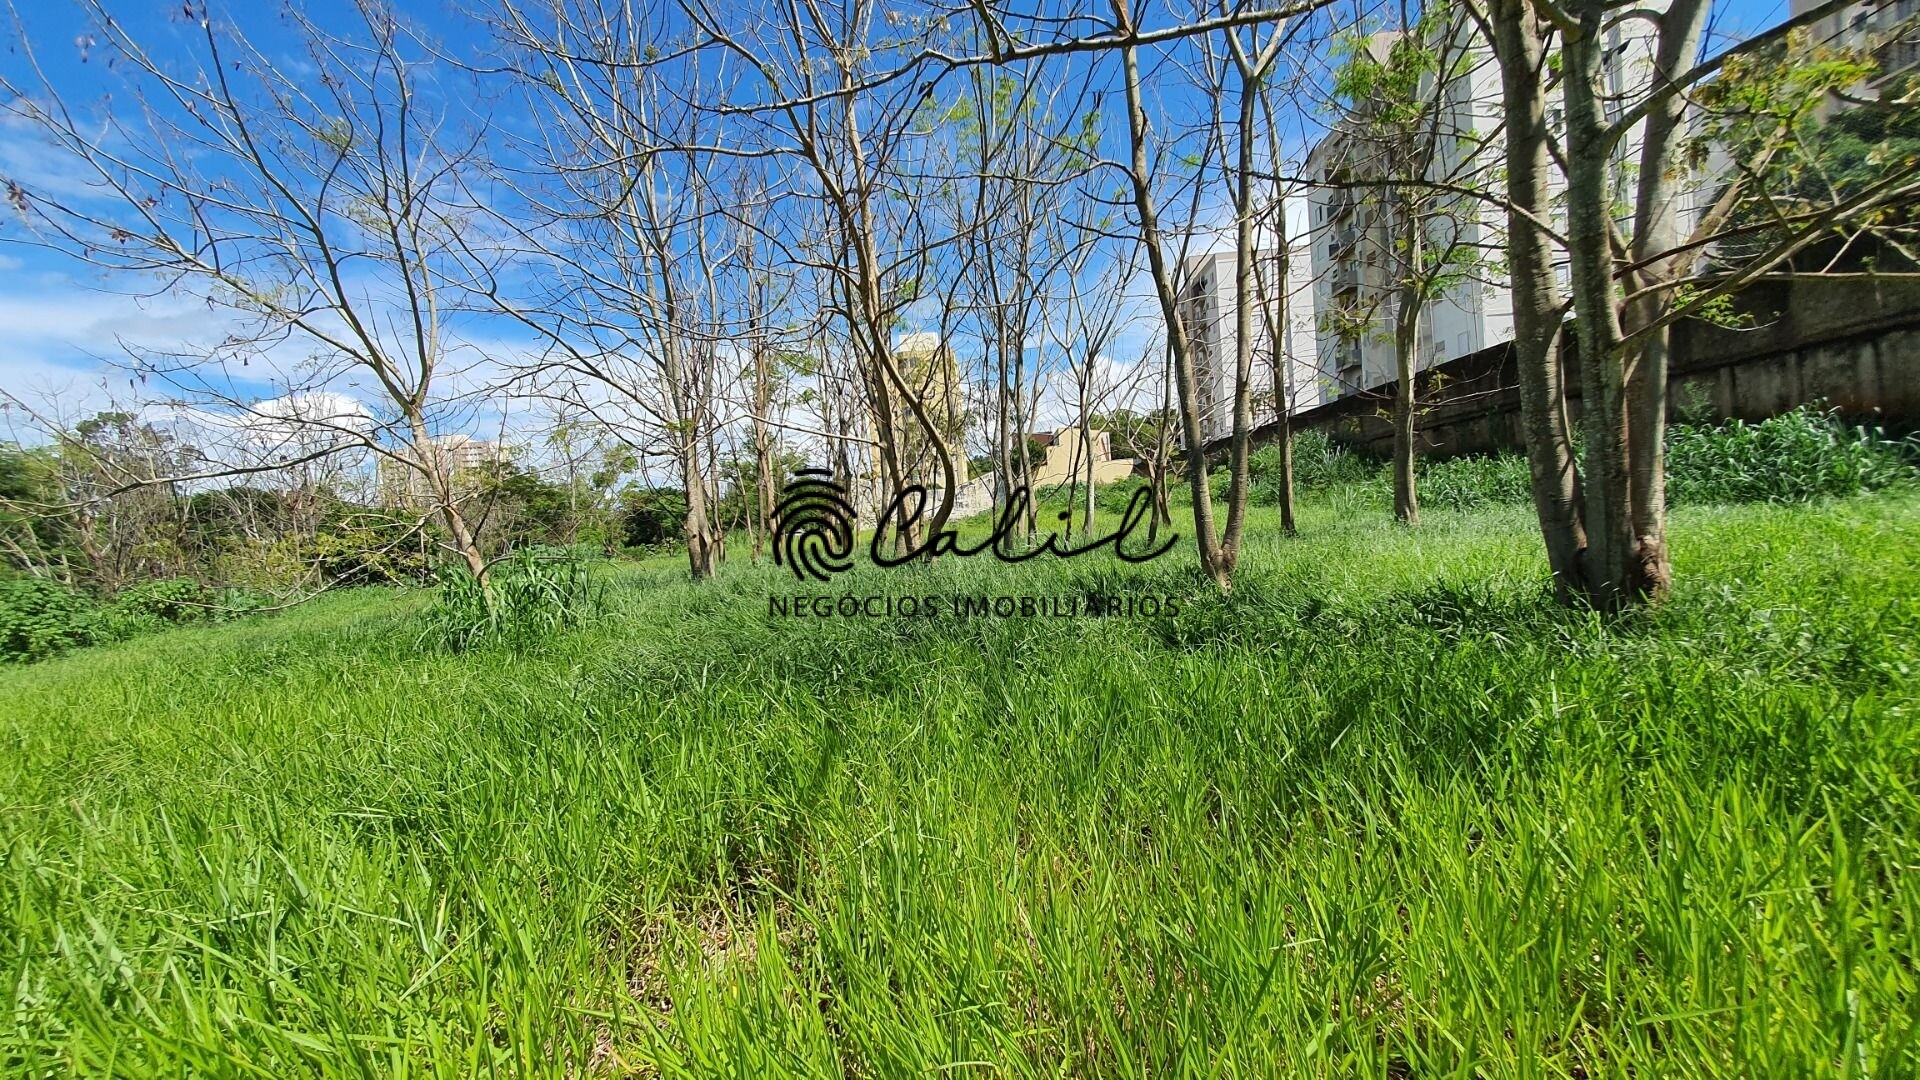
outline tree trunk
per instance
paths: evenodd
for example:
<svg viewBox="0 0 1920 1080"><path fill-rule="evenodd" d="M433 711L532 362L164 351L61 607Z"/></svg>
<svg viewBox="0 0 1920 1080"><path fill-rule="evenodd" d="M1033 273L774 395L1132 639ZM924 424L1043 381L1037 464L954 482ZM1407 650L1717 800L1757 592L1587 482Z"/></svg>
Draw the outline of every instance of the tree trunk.
<svg viewBox="0 0 1920 1080"><path fill-rule="evenodd" d="M456 551L481 589L484 603L490 608L493 602L487 561L470 526L458 508L451 470L438 453L422 416L415 414L407 417L414 455L418 463L426 467L430 492Z"/></svg>
<svg viewBox="0 0 1920 1080"><path fill-rule="evenodd" d="M770 535L775 502L775 480L773 470L771 429L766 419L772 400L769 368L765 343L756 343L753 350L755 374L755 416L753 422L753 433L755 446L757 507L760 527L753 532L752 559L757 562Z"/></svg>
<svg viewBox="0 0 1920 1080"><path fill-rule="evenodd" d="M1086 441L1087 448L1086 487L1084 497L1083 515L1084 529L1089 536L1093 533L1096 508L1096 493L1095 488L1098 461L1091 443L1091 428L1083 426L1083 437Z"/></svg>
<svg viewBox="0 0 1920 1080"><path fill-rule="evenodd" d="M1621 608L1639 599L1633 563L1634 540L1629 459L1628 392L1614 270L1610 143L1601 108L1604 10L1590 1L1577 12L1581 26L1565 35L1563 88L1568 128L1567 238L1582 378L1583 506L1589 546L1584 564L1586 590L1591 603L1605 611Z"/></svg>
<svg viewBox="0 0 1920 1080"><path fill-rule="evenodd" d="M1667 327L1639 334L1665 315L1673 294L1652 290L1625 310L1623 331L1636 342L1627 358L1629 522L1632 544L1629 566L1629 587L1633 597L1659 601L1671 590L1671 562L1665 539L1664 431L1666 422L1670 337ZM1643 130L1635 212L1636 229L1630 254L1633 262L1647 267L1631 285L1638 287L1679 276L1689 256L1657 257L1682 245L1673 137L1681 130L1686 103L1684 94L1670 95L1648 113ZM1655 57L1655 87L1685 70L1694 58L1707 14L1706 0L1674 0L1659 17L1660 34Z"/></svg>
<svg viewBox="0 0 1920 1080"><path fill-rule="evenodd" d="M472 576L480 586L489 606L492 601L489 572L487 562L468 524L449 496L440 508L443 521L446 525L457 549Z"/></svg>
<svg viewBox="0 0 1920 1080"><path fill-rule="evenodd" d="M1261 79L1242 66L1238 105L1235 201L1236 232L1235 249L1235 373L1229 456L1228 514L1219 556L1223 572L1229 576L1236 567L1244 528L1250 481L1249 461L1252 424L1251 382L1253 359L1253 318L1256 299L1253 200L1255 144L1254 117Z"/></svg>
<svg viewBox="0 0 1920 1080"><path fill-rule="evenodd" d="M1424 293L1420 279L1424 250L1421 219L1408 202L1400 204L1400 224L1404 232L1401 243L1408 275L1399 290L1395 322L1396 393L1393 411L1393 445L1392 462L1395 519L1403 525L1418 525L1419 513L1415 469L1416 450L1415 431L1419 336L1424 306Z"/></svg>
<svg viewBox="0 0 1920 1080"><path fill-rule="evenodd" d="M1277 423L1279 427L1280 481L1279 505L1283 535L1294 536L1298 534L1294 490L1294 448L1290 414L1284 410Z"/></svg>
<svg viewBox="0 0 1920 1080"><path fill-rule="evenodd" d="M1286 345L1291 337L1287 330L1289 303L1287 287L1291 256L1285 218L1284 201L1276 194L1273 232L1276 239L1275 275L1268 317L1271 338L1270 349L1277 447L1280 458L1278 502L1283 535L1297 536L1294 491L1293 433L1291 428L1292 384L1292 368Z"/></svg>
<svg viewBox="0 0 1920 1080"><path fill-rule="evenodd" d="M1003 506L1010 499L1014 486L1011 425L1012 412L1008 382L1010 371L1006 356L1004 331L998 326L1004 317L996 311L993 347L996 367L996 407L995 456L997 474L995 486L996 504Z"/></svg>
<svg viewBox="0 0 1920 1080"><path fill-rule="evenodd" d="M1231 570L1215 532L1204 437L1200 424L1198 383L1191 363L1190 342L1174 285L1173 273L1167 265L1152 190L1146 143L1148 123L1142 97L1138 59L1134 47L1122 48L1131 151L1130 176L1141 239L1154 280L1166 326L1185 450L1200 567L1223 593L1231 589Z"/></svg>
<svg viewBox="0 0 1920 1080"><path fill-rule="evenodd" d="M1507 248L1515 327L1514 347L1520 395L1523 440L1529 464L1532 497L1557 595L1565 604L1585 595L1583 562L1587 543L1580 503L1579 480L1567 416L1561 348L1561 302L1554 276L1552 243L1542 227L1550 215L1545 87L1547 82L1544 29L1527 0L1495 0L1491 8L1494 47L1502 83L1506 138Z"/></svg>
<svg viewBox="0 0 1920 1080"><path fill-rule="evenodd" d="M698 442L688 434L682 441L682 469L687 512L683 525L683 533L687 546L691 577L698 582L711 578L718 569L720 545L713 533L708 512L706 480Z"/></svg>
<svg viewBox="0 0 1920 1080"><path fill-rule="evenodd" d="M1415 420L1418 334L1421 307L1416 289L1408 285L1400 290L1399 309L1396 313L1395 352L1397 380L1392 417L1392 465L1395 519L1403 525L1417 525L1419 516L1415 471Z"/></svg>

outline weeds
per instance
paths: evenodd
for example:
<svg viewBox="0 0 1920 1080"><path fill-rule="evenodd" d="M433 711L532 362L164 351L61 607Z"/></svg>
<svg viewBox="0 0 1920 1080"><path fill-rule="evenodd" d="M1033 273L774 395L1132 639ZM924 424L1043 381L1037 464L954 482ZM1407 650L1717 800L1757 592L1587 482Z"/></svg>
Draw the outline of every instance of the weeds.
<svg viewBox="0 0 1920 1080"><path fill-rule="evenodd" d="M69 586L37 578L0 579L0 661L42 660L74 648L114 642L184 624L222 621L257 611L267 603L263 596L241 588L214 589L185 578L142 582L103 603Z"/></svg>
<svg viewBox="0 0 1920 1080"><path fill-rule="evenodd" d="M600 574L606 612L539 649L422 650L407 593L343 592L278 618L191 630L0 673L0 987L0 1071L21 1075L516 1076L1686 1076L1914 1075L1920 775L1920 495L1897 493L1807 506L1681 507L1672 523L1677 593L1664 608L1626 621L1564 611L1545 598L1535 522L1525 507L1489 506L1408 530L1303 499L1301 537L1282 540L1269 508L1256 516L1232 597L1211 596L1184 551L1150 563L959 560L835 578L836 593L1175 594L1181 613L1161 619L772 619L766 601L793 577L740 564L696 587L673 565Z"/></svg>
<svg viewBox="0 0 1920 1080"><path fill-rule="evenodd" d="M1756 423L1732 420L1720 425L1679 425L1669 429L1666 452L1669 498L1674 503L1773 502L1804 502L1819 498L1851 496L1911 481L1920 475L1920 442L1892 439L1878 428L1847 423L1836 414L1803 408Z"/></svg>
<svg viewBox="0 0 1920 1080"><path fill-rule="evenodd" d="M425 614L427 628L421 639L456 652L486 644L521 650L533 648L557 634L581 626L601 610L602 590L593 580L587 556L573 549L530 547L519 549L492 566L486 588L465 567L449 565L440 568L437 598Z"/></svg>

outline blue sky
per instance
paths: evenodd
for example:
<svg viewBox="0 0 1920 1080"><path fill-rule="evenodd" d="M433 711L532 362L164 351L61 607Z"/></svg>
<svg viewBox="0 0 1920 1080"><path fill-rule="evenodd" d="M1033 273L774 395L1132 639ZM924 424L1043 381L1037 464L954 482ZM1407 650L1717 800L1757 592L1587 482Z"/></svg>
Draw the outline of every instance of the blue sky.
<svg viewBox="0 0 1920 1080"><path fill-rule="evenodd" d="M0 221L0 387L28 398L44 398L76 413L105 400L107 391L123 397L156 396L160 388L131 383L114 364L128 342L150 347L179 348L219 339L228 325L222 312L198 297L152 292L151 282L108 278L63 256L34 249L16 217L9 210ZM88 37L88 18L72 5L49 1L23 13L23 24L46 74L74 103L95 100L114 89L118 72L113 56ZM74 192L81 179L47 152L18 122L0 118L0 176L36 188ZM179 3L109 2L114 19L158 52L190 48L194 29ZM215 18L235 19L256 46L296 76L305 65L272 4L215 6ZM478 26L446 4L401 4L409 18L456 57L480 57L488 45ZM1720 43L1737 39L1787 16L1782 0L1731 0L1716 6L1713 25ZM1169 123L1207 108L1197 91L1166 78L1156 105ZM277 367L270 361L232 374L229 387L242 395L273 396L274 380L257 375ZM25 53L12 40L0 55L0 70L14 81L32 83ZM1114 347L1116 355L1136 351L1146 330L1138 328ZM511 111L489 118L508 131L521 124ZM507 332L491 344L503 348L526 341ZM498 419L474 413L461 422L485 425ZM469 327L476 337L487 338L487 328ZM477 99L470 107L485 110L489 103ZM1064 71L1067 78L1092 74Z"/></svg>

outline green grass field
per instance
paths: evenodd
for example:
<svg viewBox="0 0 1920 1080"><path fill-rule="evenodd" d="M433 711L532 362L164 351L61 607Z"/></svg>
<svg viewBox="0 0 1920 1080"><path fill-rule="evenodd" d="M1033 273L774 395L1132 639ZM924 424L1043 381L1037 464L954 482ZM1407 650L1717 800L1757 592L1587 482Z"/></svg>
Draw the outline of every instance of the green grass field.
<svg viewBox="0 0 1920 1080"><path fill-rule="evenodd" d="M759 1076L1902 1077L1920 1072L1914 955L1920 915L1920 498L1910 492L1808 507L1682 508L1673 519L1677 596L1657 613L1609 622L1551 606L1530 511L1434 512L1412 532L1387 525L1383 508L1309 504L1299 540L1280 539L1265 508L1232 601L1208 599L1184 554L1132 568L1094 558L1008 568L980 559L836 579L830 593L1075 595L1089 589L1177 596L1173 619L773 619L768 594L796 592L790 574L734 564L718 583L690 587L672 561L608 574L609 615L528 653L443 651L422 644L424 594L345 592L276 618L173 632L0 672L0 1072L37 1076Z"/></svg>

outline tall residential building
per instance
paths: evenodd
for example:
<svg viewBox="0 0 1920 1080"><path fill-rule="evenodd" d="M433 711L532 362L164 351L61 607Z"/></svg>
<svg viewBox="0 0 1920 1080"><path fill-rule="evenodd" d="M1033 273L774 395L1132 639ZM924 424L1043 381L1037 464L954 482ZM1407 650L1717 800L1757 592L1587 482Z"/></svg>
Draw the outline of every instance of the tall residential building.
<svg viewBox="0 0 1920 1080"><path fill-rule="evenodd" d="M1840 9L1815 22L1809 29L1812 40L1822 44L1863 50L1873 57L1879 68L1878 72L1865 86L1856 88L1851 96L1876 99L1892 80L1920 69L1920 0L1865 0ZM1791 13L1798 16L1820 5L1820 0L1792 0Z"/></svg>
<svg viewBox="0 0 1920 1080"><path fill-rule="evenodd" d="M432 439L426 449L430 464L458 486L463 480L489 464L503 459L501 448L495 443L457 434ZM422 505L433 501L432 486L419 470L382 457L378 466L378 481L382 502L394 506Z"/></svg>
<svg viewBox="0 0 1920 1080"><path fill-rule="evenodd" d="M1314 316L1311 260L1304 241L1291 244L1283 277L1273 246L1256 252L1251 387L1254 426L1275 421L1282 407L1290 413L1313 407L1323 400L1327 381L1315 365ZM1183 266L1182 313L1190 332L1203 432L1209 441L1230 435L1237 352L1235 254L1230 250L1191 257ZM1277 311L1286 322L1277 355L1272 325ZM1288 216L1304 218L1304 204L1293 203L1299 212ZM1284 279L1277 290L1271 283Z"/></svg>
<svg viewBox="0 0 1920 1080"><path fill-rule="evenodd" d="M1402 225L1390 200L1381 197L1387 180L1399 179L1392 153L1367 136L1364 112L1342 119L1309 153L1305 173L1317 183L1309 193L1318 367L1330 377L1329 399L1390 384L1397 378L1395 328L1399 287L1406 276ZM1493 204L1464 193L1492 185L1504 151L1499 137L1504 109L1498 71L1486 47L1471 27L1461 22L1439 33L1456 35L1442 53L1458 56L1453 75L1437 96L1436 142L1422 178L1457 194L1432 197L1420 233L1426 256L1450 248L1459 256L1457 276L1422 311L1415 348L1416 371L1513 339L1512 294L1499 272L1506 216ZM1605 65L1610 102L1630 100L1652 81L1654 32L1644 20L1626 20L1608 31ZM1614 151L1621 163L1637 162L1640 140L1630 133ZM1368 46L1384 61L1399 34L1377 34ZM1624 199L1631 168L1617 169ZM1565 183L1556 171L1551 183L1557 193ZM1549 111L1549 124L1559 127L1558 108Z"/></svg>

